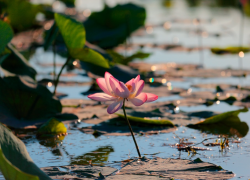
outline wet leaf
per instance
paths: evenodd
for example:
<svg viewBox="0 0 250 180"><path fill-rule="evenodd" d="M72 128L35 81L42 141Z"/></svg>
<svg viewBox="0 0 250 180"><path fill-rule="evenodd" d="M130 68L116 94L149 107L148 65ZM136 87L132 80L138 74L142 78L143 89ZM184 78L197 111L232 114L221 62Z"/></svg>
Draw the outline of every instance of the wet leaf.
<svg viewBox="0 0 250 180"><path fill-rule="evenodd" d="M197 124L201 125L210 124L218 123L227 119L228 118L232 117L233 116L239 116L237 115L241 112L248 112L248 109L246 108L238 110L234 111L231 111L227 112L217 115L211 117L206 119L205 120L200 122L195 125L199 125Z"/></svg>
<svg viewBox="0 0 250 180"><path fill-rule="evenodd" d="M202 131L209 133L215 134L219 134L233 136L235 135L239 137L245 137L249 130L247 123L243 122L239 119L238 114L241 112L246 112L249 110L246 108L238 110L226 112L221 114L210 117L203 121L193 125L189 125L187 126L195 129L199 129Z"/></svg>
<svg viewBox="0 0 250 180"><path fill-rule="evenodd" d="M4 70L5 77L6 76L11 76L15 75L26 76L34 80L37 73L36 73L35 69L30 66L28 62L13 46L9 44L7 47L7 49L12 53L6 57L1 64L1 66Z"/></svg>
<svg viewBox="0 0 250 180"><path fill-rule="evenodd" d="M112 8L105 5L105 8L101 11L92 13L89 17L84 23L85 28L87 37L86 38L89 43L95 44L102 48L106 49L110 49L124 42L129 35L134 31L145 24L146 14L145 8L129 3L128 4L118 5Z"/></svg>
<svg viewBox="0 0 250 180"><path fill-rule="evenodd" d="M10 130L5 127L0 123L0 144L1 150L6 159L14 166L23 172L34 176L38 176L40 180L49 180L52 179L48 177L40 168L36 166L30 157L28 152L23 142L14 135ZM2 163L1 159L0 163Z"/></svg>
<svg viewBox="0 0 250 180"><path fill-rule="evenodd" d="M9 24L7 24L7 23L0 20L0 43L1 41L0 46L0 54L2 53L7 45L13 37L13 35L14 35L12 30ZM0 62L1 64L1 60Z"/></svg>
<svg viewBox="0 0 250 180"><path fill-rule="evenodd" d="M55 118L52 118L49 120L38 129L37 136L41 138L48 137L52 137L58 135L66 134L67 133L67 129L63 123Z"/></svg>
<svg viewBox="0 0 250 180"><path fill-rule="evenodd" d="M144 118L132 116L128 116L126 117L130 120L129 121L138 123L148 125L153 125L166 126L170 126L174 127L174 125L170 120L162 119ZM125 118L124 115L120 114L116 114L120 117Z"/></svg>
<svg viewBox="0 0 250 180"><path fill-rule="evenodd" d="M60 101L56 99L50 91L45 87L41 85L34 83L25 81L24 78L19 77L15 76L16 77L8 77L0 78L0 122L1 122L11 127L17 128L21 128L25 127L29 125L35 125L40 123L45 122L52 117L61 112L62 108Z"/></svg>
<svg viewBox="0 0 250 180"><path fill-rule="evenodd" d="M38 176L31 175L23 172L14 166L7 160L2 151L0 147L0 169L5 178L5 179L16 180L39 180Z"/></svg>

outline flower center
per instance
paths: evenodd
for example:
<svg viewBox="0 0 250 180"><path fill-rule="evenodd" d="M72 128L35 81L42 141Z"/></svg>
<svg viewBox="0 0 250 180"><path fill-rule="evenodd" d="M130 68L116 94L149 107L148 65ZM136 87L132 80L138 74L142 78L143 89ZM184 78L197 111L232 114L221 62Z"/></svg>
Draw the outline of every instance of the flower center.
<svg viewBox="0 0 250 180"><path fill-rule="evenodd" d="M126 85L127 89L128 87L129 92L132 92L132 86L130 85Z"/></svg>

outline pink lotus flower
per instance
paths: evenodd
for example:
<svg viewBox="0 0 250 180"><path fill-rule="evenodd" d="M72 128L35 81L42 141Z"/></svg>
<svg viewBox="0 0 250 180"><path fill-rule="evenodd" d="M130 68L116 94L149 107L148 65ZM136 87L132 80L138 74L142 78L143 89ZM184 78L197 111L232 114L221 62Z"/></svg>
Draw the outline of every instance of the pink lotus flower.
<svg viewBox="0 0 250 180"><path fill-rule="evenodd" d="M136 106L140 106L146 102L150 102L154 101L158 99L158 96L155 95L150 93L142 93L142 92L144 85L144 81L140 79L140 75L139 75L135 78L132 79L125 84L123 82L119 81L110 74L110 73L106 72L105 74L105 78L99 78L97 79L97 83L99 86L104 92L105 93L96 93L88 96L90 99L103 102L108 101L114 101L113 103L109 105L107 111L109 114L113 114L121 108L123 104L123 100L126 99L128 100Z"/></svg>

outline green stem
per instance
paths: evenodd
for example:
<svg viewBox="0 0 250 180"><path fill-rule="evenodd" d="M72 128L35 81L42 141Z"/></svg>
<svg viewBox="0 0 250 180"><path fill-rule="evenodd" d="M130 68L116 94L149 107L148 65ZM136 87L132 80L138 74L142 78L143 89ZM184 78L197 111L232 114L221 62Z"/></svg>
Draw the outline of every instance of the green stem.
<svg viewBox="0 0 250 180"><path fill-rule="evenodd" d="M70 60L70 57L68 57L65 63L62 67L59 73L55 82L55 83L54 87L55 85L54 93L53 93L55 96L57 87L59 80L60 76L63 70Z"/></svg>
<svg viewBox="0 0 250 180"><path fill-rule="evenodd" d="M141 154L140 153L139 148L135 139L132 128L127 117L125 109L125 100L127 99L124 99L123 104L123 110L125 118L127 121L131 134L133 138L133 140L135 144L138 154L139 158L141 158Z"/></svg>

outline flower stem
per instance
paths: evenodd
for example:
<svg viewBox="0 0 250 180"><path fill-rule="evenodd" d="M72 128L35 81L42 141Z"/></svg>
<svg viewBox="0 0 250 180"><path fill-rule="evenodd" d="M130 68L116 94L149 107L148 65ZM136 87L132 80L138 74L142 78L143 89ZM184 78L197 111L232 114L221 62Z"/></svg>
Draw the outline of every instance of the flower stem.
<svg viewBox="0 0 250 180"><path fill-rule="evenodd" d="M70 57L68 57L65 63L62 67L59 73L55 82L54 88L55 86L54 91L54 93L53 93L55 96L57 87L59 80L60 76L63 70L70 60Z"/></svg>
<svg viewBox="0 0 250 180"><path fill-rule="evenodd" d="M125 100L127 99L124 99L123 104L123 110L125 118L127 121L131 134L133 138L133 140L135 144L138 154L139 158L141 158L141 154L140 153L139 148L135 139L132 128L127 117L125 110Z"/></svg>
<svg viewBox="0 0 250 180"><path fill-rule="evenodd" d="M56 46L54 42L53 44L53 81L55 84L56 80Z"/></svg>

